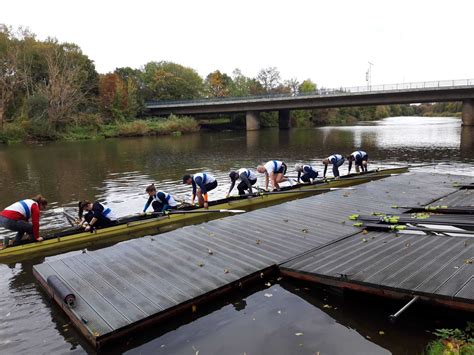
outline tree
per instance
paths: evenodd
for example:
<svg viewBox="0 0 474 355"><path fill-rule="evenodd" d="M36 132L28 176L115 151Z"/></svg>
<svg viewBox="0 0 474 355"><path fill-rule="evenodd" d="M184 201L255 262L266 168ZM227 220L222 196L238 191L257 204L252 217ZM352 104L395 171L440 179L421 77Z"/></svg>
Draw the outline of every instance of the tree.
<svg viewBox="0 0 474 355"><path fill-rule="evenodd" d="M87 101L89 93L97 89L96 81L97 75L92 62L83 54L77 45L65 43L60 44L54 39L48 39L47 46L44 55L47 65L48 75L47 83L41 86L40 91L48 101L48 123L51 128L57 129L71 121L73 114L77 112L78 108Z"/></svg>
<svg viewBox="0 0 474 355"><path fill-rule="evenodd" d="M296 78L292 78L290 79L285 81L285 85L289 90L292 96L294 96L298 95L299 91L299 88L300 84Z"/></svg>
<svg viewBox="0 0 474 355"><path fill-rule="evenodd" d="M223 73L217 70L207 75L205 83L206 90L209 96L214 97L222 97L229 96L230 92L231 92L232 80L227 74Z"/></svg>
<svg viewBox="0 0 474 355"><path fill-rule="evenodd" d="M203 80L194 69L170 62L163 61L161 62L150 62L145 65L142 75L143 81L147 88L146 99L163 100L177 100L192 99L202 97L203 89Z"/></svg>
<svg viewBox="0 0 474 355"><path fill-rule="evenodd" d="M300 93L306 93L315 92L317 89L317 85L309 79L306 79L299 85L299 89L298 87Z"/></svg>
<svg viewBox="0 0 474 355"><path fill-rule="evenodd" d="M257 76L257 81L259 82L266 93L273 93L276 88L281 84L281 79L280 74L276 67L267 67L269 68L261 69Z"/></svg>
<svg viewBox="0 0 474 355"><path fill-rule="evenodd" d="M7 27L4 25L0 25L0 130L4 129L5 115L9 106L13 101L15 92L18 91L23 83L23 77L19 73L20 48L19 43L12 33L12 29Z"/></svg>

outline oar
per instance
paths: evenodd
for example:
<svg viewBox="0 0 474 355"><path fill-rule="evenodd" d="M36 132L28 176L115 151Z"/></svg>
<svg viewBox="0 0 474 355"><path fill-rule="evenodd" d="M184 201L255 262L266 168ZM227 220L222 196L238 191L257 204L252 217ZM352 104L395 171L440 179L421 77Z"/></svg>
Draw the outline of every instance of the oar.
<svg viewBox="0 0 474 355"><path fill-rule="evenodd" d="M159 216L178 214L184 214L205 213L224 213L235 214L244 213L247 211L243 210L219 209L217 210L207 209L198 209L194 210L188 210L190 211L182 210L170 210L163 212L155 212L147 213L147 215L161 215Z"/></svg>
<svg viewBox="0 0 474 355"><path fill-rule="evenodd" d="M440 229L434 228L416 227L412 227L404 225L391 225L368 223L363 223L359 222L359 223L354 224L354 226L363 228L368 230L391 231L418 231L432 233L440 233L447 234L445 233L453 234L474 235L473 231L456 230Z"/></svg>
<svg viewBox="0 0 474 355"><path fill-rule="evenodd" d="M65 208L56 208L52 210L55 213L61 213L65 216L67 221L69 222L71 226L73 226L78 225L74 222L77 220L63 209Z"/></svg>
<svg viewBox="0 0 474 355"><path fill-rule="evenodd" d="M270 191L268 192L263 190L262 192L255 194L250 195L250 196L269 195L279 194L298 193L302 194L305 193L312 193L321 191L325 191L346 190L354 190L356 189L352 187L340 188L335 187L331 188L319 188L300 190L292 190Z"/></svg>
<svg viewBox="0 0 474 355"><path fill-rule="evenodd" d="M461 206L457 207L439 206L397 206L395 205L391 208L402 209L406 209L416 211L426 211L447 214L474 214L474 206Z"/></svg>

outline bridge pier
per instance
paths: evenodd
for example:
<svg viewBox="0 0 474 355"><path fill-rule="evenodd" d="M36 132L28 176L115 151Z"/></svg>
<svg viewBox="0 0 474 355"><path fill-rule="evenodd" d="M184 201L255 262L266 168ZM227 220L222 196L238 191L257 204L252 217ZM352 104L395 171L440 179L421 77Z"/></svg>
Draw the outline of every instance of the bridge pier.
<svg viewBox="0 0 474 355"><path fill-rule="evenodd" d="M291 128L290 114L290 110L279 110L279 128L282 129L287 129Z"/></svg>
<svg viewBox="0 0 474 355"><path fill-rule="evenodd" d="M259 130L260 128L260 123L259 112L257 111L247 111L246 114L246 130L248 131Z"/></svg>
<svg viewBox="0 0 474 355"><path fill-rule="evenodd" d="M462 125L465 126L474 126L474 100L472 99L468 99L463 101L462 110Z"/></svg>

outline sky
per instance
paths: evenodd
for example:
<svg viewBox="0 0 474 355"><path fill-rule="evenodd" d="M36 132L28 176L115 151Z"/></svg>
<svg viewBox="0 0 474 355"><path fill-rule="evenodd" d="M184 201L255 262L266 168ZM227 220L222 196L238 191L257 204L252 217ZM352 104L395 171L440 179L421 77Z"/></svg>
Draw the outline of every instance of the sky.
<svg viewBox="0 0 474 355"><path fill-rule="evenodd" d="M282 79L295 78L300 81L310 78L321 87L338 87L365 86L369 62L373 63L371 74L371 85L474 78L473 16L474 2L467 0L432 1L416 0L379 1L261 0L193 0L156 1L140 0L130 1L86 0L76 1L40 0L3 0L0 9L0 23L16 27L27 27L41 39L55 37L62 42L77 43L88 57L93 60L99 73L107 73L118 67L140 68L149 61L171 61L193 68L203 77L216 69L229 74L237 67L247 76L254 77L261 68L275 67L280 71Z"/></svg>

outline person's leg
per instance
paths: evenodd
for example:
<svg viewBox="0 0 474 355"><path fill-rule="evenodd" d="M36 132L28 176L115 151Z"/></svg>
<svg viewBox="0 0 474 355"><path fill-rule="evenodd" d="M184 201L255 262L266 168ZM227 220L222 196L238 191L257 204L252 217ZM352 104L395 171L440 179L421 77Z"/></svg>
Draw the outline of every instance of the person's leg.
<svg viewBox="0 0 474 355"><path fill-rule="evenodd" d="M7 229L18 232L14 241L14 245L17 245L23 243L22 239L25 233L27 233L32 241L34 241L33 230L33 225L30 223L25 221L19 220L20 221L10 220L9 225L11 226Z"/></svg>
<svg viewBox="0 0 474 355"><path fill-rule="evenodd" d="M217 180L214 181L214 182L206 184L205 187L207 192L214 190L217 186L218 184L217 185Z"/></svg>
<svg viewBox="0 0 474 355"><path fill-rule="evenodd" d="M197 194L198 201L199 207L203 207L204 205L204 200L202 192L200 189L198 189Z"/></svg>
<svg viewBox="0 0 474 355"><path fill-rule="evenodd" d="M246 183L242 181L242 182L239 183L237 187L239 195L245 195L245 192L247 189L248 188Z"/></svg>
<svg viewBox="0 0 474 355"><path fill-rule="evenodd" d="M309 182L310 180L309 174L308 173L304 173L301 177L301 180L305 183Z"/></svg>
<svg viewBox="0 0 474 355"><path fill-rule="evenodd" d="M333 164L333 171L334 177L339 177L339 172L338 168L344 163L344 159L342 159L335 164Z"/></svg>
<svg viewBox="0 0 474 355"><path fill-rule="evenodd" d="M156 212L160 212L162 210L163 206L163 204L158 201L153 201L152 203L152 207L155 213Z"/></svg>
<svg viewBox="0 0 474 355"><path fill-rule="evenodd" d="M355 168L356 172L359 173L360 171L359 165L357 164L356 163Z"/></svg>

